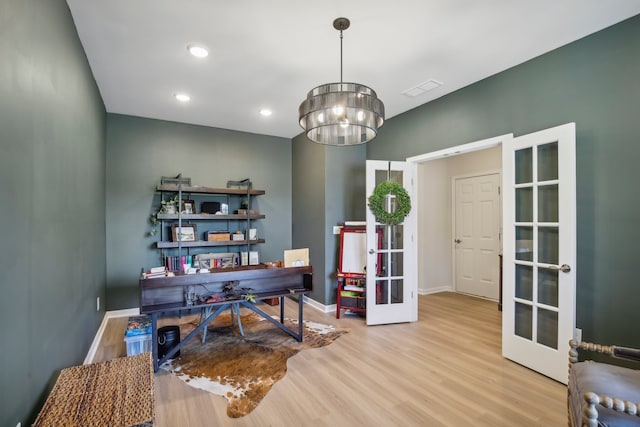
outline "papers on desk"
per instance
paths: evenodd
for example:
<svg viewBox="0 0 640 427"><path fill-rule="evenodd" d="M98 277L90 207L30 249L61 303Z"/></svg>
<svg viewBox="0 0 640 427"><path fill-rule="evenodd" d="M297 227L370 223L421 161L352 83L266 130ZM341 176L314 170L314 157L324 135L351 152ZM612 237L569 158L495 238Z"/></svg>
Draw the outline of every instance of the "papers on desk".
<svg viewBox="0 0 640 427"><path fill-rule="evenodd" d="M309 248L304 248L300 249L284 250L284 267L294 267L309 266Z"/></svg>

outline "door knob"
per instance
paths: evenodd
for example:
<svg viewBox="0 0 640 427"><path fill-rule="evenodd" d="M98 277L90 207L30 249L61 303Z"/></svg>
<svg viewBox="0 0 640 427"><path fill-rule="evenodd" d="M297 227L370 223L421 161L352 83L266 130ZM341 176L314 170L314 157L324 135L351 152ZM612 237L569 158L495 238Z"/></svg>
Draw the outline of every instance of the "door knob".
<svg viewBox="0 0 640 427"><path fill-rule="evenodd" d="M457 244L458 244L462 242L460 239L456 239L453 241Z"/></svg>
<svg viewBox="0 0 640 427"><path fill-rule="evenodd" d="M370 249L369 252L369 254L374 254L376 251L374 249Z"/></svg>
<svg viewBox="0 0 640 427"><path fill-rule="evenodd" d="M570 266L566 264L562 264L561 266L549 266L549 269L556 271L560 271L564 273L567 273L571 271L571 267Z"/></svg>

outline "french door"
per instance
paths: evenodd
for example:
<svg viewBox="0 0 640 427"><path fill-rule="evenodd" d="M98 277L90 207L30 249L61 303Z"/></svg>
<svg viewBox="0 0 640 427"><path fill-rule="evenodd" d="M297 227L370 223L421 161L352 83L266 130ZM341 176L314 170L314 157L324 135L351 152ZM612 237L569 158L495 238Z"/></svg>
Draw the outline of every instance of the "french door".
<svg viewBox="0 0 640 427"><path fill-rule="evenodd" d="M379 183L393 181L402 185L410 196L413 208L400 225L388 225L378 223L371 210L367 207L367 248L366 289L367 325L385 324L417 321L417 242L415 237L417 229L417 210L414 186L415 165L411 163L367 160L366 165L366 188L367 200ZM388 208L393 209L393 203Z"/></svg>
<svg viewBox="0 0 640 427"><path fill-rule="evenodd" d="M568 342L573 337L575 326L576 232L575 163L575 124L571 123L505 141L502 147L503 159L503 210L504 230L503 253L503 309L502 342L503 356L563 383L567 383L567 362Z"/></svg>

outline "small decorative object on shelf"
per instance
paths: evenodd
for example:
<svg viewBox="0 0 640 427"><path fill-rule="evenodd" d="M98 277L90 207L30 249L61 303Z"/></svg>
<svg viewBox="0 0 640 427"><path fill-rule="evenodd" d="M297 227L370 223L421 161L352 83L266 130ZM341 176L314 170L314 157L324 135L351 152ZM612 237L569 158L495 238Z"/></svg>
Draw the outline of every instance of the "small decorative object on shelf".
<svg viewBox="0 0 640 427"><path fill-rule="evenodd" d="M161 204L158 211L150 215L149 222L151 223L152 227L148 234L151 236L156 236L158 229L157 230L158 221L158 214L177 214L177 207L180 202L179 198L176 194L176 196L166 200L161 200Z"/></svg>
<svg viewBox="0 0 640 427"><path fill-rule="evenodd" d="M183 214L195 214L195 205L193 200L183 199L182 202L182 208L181 210Z"/></svg>
<svg viewBox="0 0 640 427"><path fill-rule="evenodd" d="M257 238L257 229L253 228L248 230L248 236L249 240L256 240Z"/></svg>
<svg viewBox="0 0 640 427"><path fill-rule="evenodd" d="M184 242L193 242L197 241L197 232L195 224L182 224L181 228L178 224L172 224L172 238L175 243L179 241Z"/></svg>

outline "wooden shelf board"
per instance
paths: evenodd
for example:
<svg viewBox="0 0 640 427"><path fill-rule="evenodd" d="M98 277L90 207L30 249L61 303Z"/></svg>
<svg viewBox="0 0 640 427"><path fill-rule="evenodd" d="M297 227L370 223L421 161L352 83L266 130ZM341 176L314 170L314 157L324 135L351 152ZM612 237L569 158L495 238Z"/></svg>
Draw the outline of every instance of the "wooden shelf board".
<svg viewBox="0 0 640 427"><path fill-rule="evenodd" d="M240 214L219 215L213 214L182 214L181 217L183 221L190 220L246 220L247 218L252 219L262 219L266 218L264 214L254 214L249 216ZM179 215L177 214L157 213L157 218L161 220L178 220Z"/></svg>
<svg viewBox="0 0 640 427"><path fill-rule="evenodd" d="M197 241L181 242L181 248L200 247L230 246L239 246L251 244L251 245L265 243L265 239L255 239L257 240L246 241L248 240L236 241L231 240L221 241ZM161 249L166 248L179 248L179 242L157 241L157 248Z"/></svg>
<svg viewBox="0 0 640 427"><path fill-rule="evenodd" d="M265 195L265 190L252 189L248 192L246 189L238 188L218 188L198 186L182 186L181 191L184 193L218 194L225 195L245 195L248 193L252 195ZM158 185L155 191L168 192L179 192L179 186L175 185Z"/></svg>

